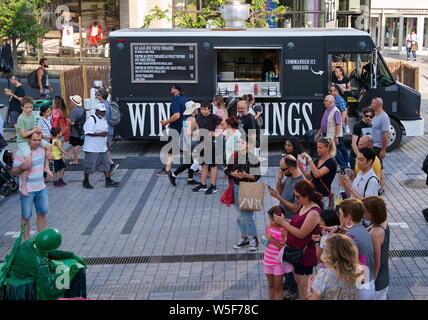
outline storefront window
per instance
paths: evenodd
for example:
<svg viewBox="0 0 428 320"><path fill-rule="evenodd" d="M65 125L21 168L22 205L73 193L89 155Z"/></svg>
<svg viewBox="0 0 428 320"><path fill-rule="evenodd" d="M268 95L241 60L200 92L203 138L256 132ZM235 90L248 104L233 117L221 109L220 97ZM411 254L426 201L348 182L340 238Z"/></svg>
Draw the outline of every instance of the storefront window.
<svg viewBox="0 0 428 320"><path fill-rule="evenodd" d="M256 97L280 97L280 80L282 77L279 63L281 55L281 49L273 48L216 48L217 60L217 71L216 75L217 81L217 93L226 96L241 96L244 94L252 94Z"/></svg>
<svg viewBox="0 0 428 320"><path fill-rule="evenodd" d="M108 58L109 54L108 39L108 33L119 28L119 8L120 0L104 0L88 1L78 0L52 0L43 9L41 20L41 24L47 26L50 30L45 36L43 40L43 56L62 57L78 57L81 50L83 57L87 56ZM35 50L24 43L20 46L22 56L35 55ZM80 31L82 34L82 44L80 44ZM81 31L79 28L79 18L81 22Z"/></svg>

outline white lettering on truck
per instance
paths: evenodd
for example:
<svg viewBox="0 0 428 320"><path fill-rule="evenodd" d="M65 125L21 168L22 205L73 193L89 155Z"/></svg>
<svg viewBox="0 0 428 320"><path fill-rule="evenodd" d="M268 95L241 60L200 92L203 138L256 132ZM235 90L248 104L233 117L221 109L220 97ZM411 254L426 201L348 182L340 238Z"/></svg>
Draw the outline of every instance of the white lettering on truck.
<svg viewBox="0 0 428 320"><path fill-rule="evenodd" d="M288 110L286 102L275 103L263 102L264 110L264 118L265 128L264 135L270 136L298 135L302 135L307 131L313 129L311 118L313 107L312 103L308 102L303 103L299 102L293 102L288 105ZM163 136L162 129L160 121L170 118L170 107L171 103L151 103L139 102L137 103L127 103L130 118L132 133L133 137L143 136L145 132L145 126L149 124L146 121L146 110L148 105L150 107L149 111L150 120L149 137L159 136ZM157 117L155 117L156 109L156 105L158 112ZM270 115L271 110L273 112L271 120Z"/></svg>

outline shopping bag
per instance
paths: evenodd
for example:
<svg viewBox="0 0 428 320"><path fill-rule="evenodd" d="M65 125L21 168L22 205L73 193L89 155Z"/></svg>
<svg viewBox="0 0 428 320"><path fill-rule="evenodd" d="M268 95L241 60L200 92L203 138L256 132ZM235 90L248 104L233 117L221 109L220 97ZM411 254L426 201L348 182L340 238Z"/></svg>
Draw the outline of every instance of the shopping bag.
<svg viewBox="0 0 428 320"><path fill-rule="evenodd" d="M259 211L263 210L264 204L264 198L265 184L258 182L239 182L239 192L238 197L239 205L239 209L245 211Z"/></svg>

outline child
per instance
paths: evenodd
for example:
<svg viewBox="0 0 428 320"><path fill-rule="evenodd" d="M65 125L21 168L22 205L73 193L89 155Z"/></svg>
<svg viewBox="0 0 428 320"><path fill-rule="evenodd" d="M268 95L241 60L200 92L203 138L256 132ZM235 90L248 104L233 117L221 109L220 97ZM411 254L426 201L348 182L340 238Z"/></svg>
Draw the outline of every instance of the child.
<svg viewBox="0 0 428 320"><path fill-rule="evenodd" d="M34 101L31 97L24 96L21 101L22 114L18 117L16 129L17 135L17 140L18 148L25 160L31 164L31 150L27 140L27 137L36 132L41 134L41 128L37 125L33 113L32 114ZM20 189L23 196L28 196L27 184L26 186L29 170L23 171ZM45 166L44 171L48 174L52 176L52 173L49 168L49 158L46 154L45 161ZM46 141L42 140L41 146L50 152L52 146L48 143Z"/></svg>
<svg viewBox="0 0 428 320"><path fill-rule="evenodd" d="M51 129L53 149L52 147L52 153L54 161L54 178L53 187L60 187L68 185L63 179L66 166L63 158L63 154L67 155L70 159L73 156L62 148L62 143L60 139L61 133L61 128L55 127Z"/></svg>
<svg viewBox="0 0 428 320"><path fill-rule="evenodd" d="M47 105L42 105L40 109L40 118L37 124L41 129L42 137L42 139L49 143L50 143L52 139L51 132L50 132L52 128L51 119L50 117L52 113L51 108Z"/></svg>
<svg viewBox="0 0 428 320"><path fill-rule="evenodd" d="M52 137L50 132L52 127L51 121L51 117L50 117L52 113L50 106L46 105L42 105L40 109L40 114L41 118L39 120L37 124L41 129L42 135L42 139L47 142L51 144ZM43 175L46 184L47 183L51 181L47 178L47 174L45 171Z"/></svg>
<svg viewBox="0 0 428 320"><path fill-rule="evenodd" d="M269 300L283 300L283 294L282 283L284 271L282 266L282 262L278 257L281 249L284 247L286 240L287 233L284 227L282 227L274 221L274 215L284 215L285 213L284 209L279 206L273 206L268 212L270 223L267 227L263 242L265 246L263 264L264 262L264 269L269 285Z"/></svg>
<svg viewBox="0 0 428 320"><path fill-rule="evenodd" d="M334 209L324 209L320 215L321 219L320 223L320 227L329 227L333 226L340 225L340 222L338 214L336 210ZM312 239L316 244L316 255L319 261L322 254L324 250L325 241L330 235L330 233L323 231L322 231L321 235L314 235L313 234Z"/></svg>

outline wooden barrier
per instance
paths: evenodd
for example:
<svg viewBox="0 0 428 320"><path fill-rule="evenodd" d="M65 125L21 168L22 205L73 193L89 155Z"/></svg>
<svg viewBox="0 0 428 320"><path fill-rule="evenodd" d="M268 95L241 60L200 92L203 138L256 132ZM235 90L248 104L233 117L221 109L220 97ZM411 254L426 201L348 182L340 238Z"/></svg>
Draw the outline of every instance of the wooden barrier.
<svg viewBox="0 0 428 320"><path fill-rule="evenodd" d="M404 62L398 61L387 61L388 67L394 79L418 91L419 91L419 67L414 67ZM352 70L356 67L356 62L334 62L332 66L340 66L344 69L345 75L349 75Z"/></svg>
<svg viewBox="0 0 428 320"><path fill-rule="evenodd" d="M72 107L69 97L73 95L78 95L82 97L82 99L89 98L89 91L94 85L94 80L102 80L104 88L109 86L110 72L110 66L80 66L68 71L61 73L60 77L61 93L64 100L67 106L68 111L70 111Z"/></svg>

